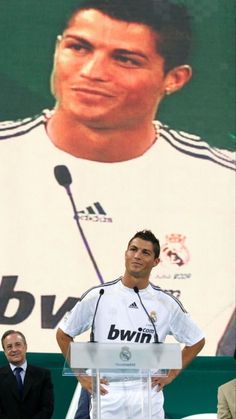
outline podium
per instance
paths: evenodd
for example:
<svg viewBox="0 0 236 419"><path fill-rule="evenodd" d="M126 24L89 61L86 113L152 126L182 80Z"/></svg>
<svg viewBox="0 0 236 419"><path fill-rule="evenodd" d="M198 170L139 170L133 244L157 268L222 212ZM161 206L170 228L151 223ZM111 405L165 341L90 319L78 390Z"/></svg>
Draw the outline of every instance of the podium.
<svg viewBox="0 0 236 419"><path fill-rule="evenodd" d="M126 342L122 343L101 343L93 342L83 343L71 342L69 352L63 370L63 376L79 375L90 376L92 380L93 393L92 394L92 411L90 415L92 419L103 419L102 412L105 412L109 403L113 403L119 411L118 419L130 419L134 418L145 419L151 419L154 413L155 405L153 401L152 377L157 376L163 376L167 375L169 369L181 369L182 365L181 349L179 344L175 343L166 344L162 343L135 344ZM109 396L100 396L100 385L108 389ZM108 386L100 383L101 378L105 378L110 382Z"/></svg>

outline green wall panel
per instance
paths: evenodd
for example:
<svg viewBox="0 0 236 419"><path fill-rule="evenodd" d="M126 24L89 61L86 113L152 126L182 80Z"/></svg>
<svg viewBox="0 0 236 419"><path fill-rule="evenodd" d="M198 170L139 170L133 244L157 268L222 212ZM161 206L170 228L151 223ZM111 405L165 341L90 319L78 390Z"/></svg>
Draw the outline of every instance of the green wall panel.
<svg viewBox="0 0 236 419"><path fill-rule="evenodd" d="M169 419L179 419L185 416L200 413L212 413L216 412L217 400L217 390L218 386L229 380L235 378L236 370L236 364L233 358L229 357L204 357L198 356L181 374L169 385L165 387L165 411ZM52 419L64 419L76 386L77 381L74 377L62 377L62 369L64 364L64 360L62 354L32 353L28 353L27 358L29 363L40 366L43 366L51 370L55 393L55 411ZM6 364L6 360L3 352L0 352L0 365Z"/></svg>

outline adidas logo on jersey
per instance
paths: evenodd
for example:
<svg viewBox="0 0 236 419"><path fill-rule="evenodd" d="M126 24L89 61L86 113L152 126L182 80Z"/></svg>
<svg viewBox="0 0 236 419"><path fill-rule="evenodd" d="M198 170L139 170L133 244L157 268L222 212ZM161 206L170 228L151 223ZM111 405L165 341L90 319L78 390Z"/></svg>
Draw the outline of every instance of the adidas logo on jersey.
<svg viewBox="0 0 236 419"><path fill-rule="evenodd" d="M112 222L112 218L107 216L107 214L102 206L99 202L96 202L89 206L85 208L87 209L78 211L78 215L80 220L90 221L95 222L106 222L110 223Z"/></svg>
<svg viewBox="0 0 236 419"><path fill-rule="evenodd" d="M133 308L138 309L138 307L136 303L137 302L132 302L134 303L130 304L129 308Z"/></svg>

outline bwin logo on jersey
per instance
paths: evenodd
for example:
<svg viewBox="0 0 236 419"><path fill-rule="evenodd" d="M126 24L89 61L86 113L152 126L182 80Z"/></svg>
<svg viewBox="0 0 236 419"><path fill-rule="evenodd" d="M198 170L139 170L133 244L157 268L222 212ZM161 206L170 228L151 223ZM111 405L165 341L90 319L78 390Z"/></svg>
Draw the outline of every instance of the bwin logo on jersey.
<svg viewBox="0 0 236 419"><path fill-rule="evenodd" d="M93 205L86 207L86 209L85 210L81 210L77 212L78 215L80 220L96 222L112 223L112 218L107 216L107 215L104 209L100 203L98 202L94 202Z"/></svg>
<svg viewBox="0 0 236 419"><path fill-rule="evenodd" d="M114 326L116 324L112 324L109 331L108 336L107 335L108 340L116 340L127 341L131 342L132 341L138 343L147 343L151 342L152 334L148 333L145 333L141 327L138 328L138 331L134 331L122 329L120 330Z"/></svg>

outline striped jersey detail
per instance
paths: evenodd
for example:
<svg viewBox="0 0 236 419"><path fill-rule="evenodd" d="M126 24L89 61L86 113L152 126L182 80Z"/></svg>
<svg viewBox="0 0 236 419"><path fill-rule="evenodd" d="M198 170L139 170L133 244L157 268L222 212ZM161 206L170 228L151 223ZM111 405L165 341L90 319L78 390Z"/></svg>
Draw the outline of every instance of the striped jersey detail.
<svg viewBox="0 0 236 419"><path fill-rule="evenodd" d="M44 113L33 117L27 118L21 120L13 121L8 121L0 122L0 140L4 140L8 139L22 136L26 134L38 126L42 124L45 124L46 120Z"/></svg>
<svg viewBox="0 0 236 419"><path fill-rule="evenodd" d="M156 291L163 293L173 299L179 306L184 313L187 313L186 309L184 307L178 298L177 298L173 295L169 293L168 292L163 290L158 286L155 285L150 282L151 283L149 283L152 288Z"/></svg>
<svg viewBox="0 0 236 419"><path fill-rule="evenodd" d="M187 133L182 131L178 131L171 129L167 126L157 122L155 123L159 125L159 132L162 138L163 138L173 147L180 152L189 156L196 158L212 161L212 162L229 169L235 170L236 166L234 157L234 153L227 150L223 150L216 148L212 147L198 136Z"/></svg>
<svg viewBox="0 0 236 419"><path fill-rule="evenodd" d="M102 284L96 285L98 286L94 286L90 288L82 294L82 295L80 299L80 301L83 300L84 297L91 291L95 289L104 289L108 287L117 283L122 280L122 277L120 277L116 279L115 280L106 282Z"/></svg>
<svg viewBox="0 0 236 419"><path fill-rule="evenodd" d="M156 127L159 132L160 136L174 148L180 152L186 155L204 160L208 160L221 166L227 168L234 170L236 169L235 160L233 157L233 152L212 147L209 145L199 137L185 132L171 129L167 126L155 120ZM51 111L45 110L39 115L15 121L8 121L0 122L0 140L4 140L22 136L26 134L38 126L46 123L46 115Z"/></svg>

